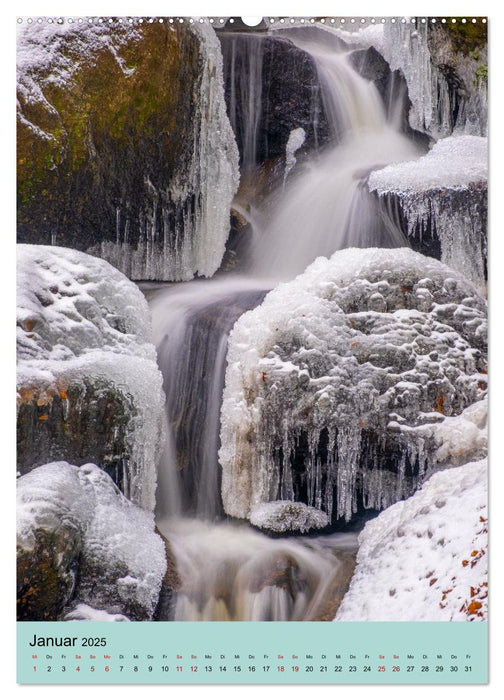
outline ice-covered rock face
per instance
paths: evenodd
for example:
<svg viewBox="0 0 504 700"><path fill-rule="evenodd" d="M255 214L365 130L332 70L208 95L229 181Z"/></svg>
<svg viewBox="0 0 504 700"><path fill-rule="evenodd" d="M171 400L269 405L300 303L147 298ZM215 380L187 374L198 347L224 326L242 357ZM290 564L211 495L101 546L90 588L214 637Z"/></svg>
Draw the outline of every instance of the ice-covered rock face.
<svg viewBox="0 0 504 700"><path fill-rule="evenodd" d="M394 164L372 172L369 178L369 189L378 196L381 214L384 220L393 219L403 231L414 249L437 258L469 279L481 290L485 290L487 274L487 191L488 145L486 137L467 136L447 137L438 141L426 155L417 160Z"/></svg>
<svg viewBox="0 0 504 700"><path fill-rule="evenodd" d="M454 26L448 23L443 25L417 19L416 24L397 22L387 22L384 26L380 49L392 70L400 70L405 77L411 102L409 121L413 129L423 130L436 138L456 133L483 135L487 134L487 73L486 25L478 21L477 26L458 24Z"/></svg>
<svg viewBox="0 0 504 700"><path fill-rule="evenodd" d="M109 477L97 465L87 464L79 468L62 461L44 465L19 478L17 488L18 619L37 620L60 620L66 609L94 608L117 619L150 619L156 606L166 565L164 543L154 531L153 515L135 506L122 495ZM68 619L77 619L75 610Z"/></svg>
<svg viewBox="0 0 504 700"><path fill-rule="evenodd" d="M188 280L197 275L212 276L221 264L229 231L229 209L239 181L237 146L226 112L219 40L210 24L136 21L131 22L18 24L18 242L68 245L104 258L133 279Z"/></svg>
<svg viewBox="0 0 504 700"><path fill-rule="evenodd" d="M488 569L487 496L487 461L483 460L444 471L432 476L416 494L406 501L395 504L366 525L359 537L359 548L355 574L336 616L336 621L475 621L487 618Z"/></svg>
<svg viewBox="0 0 504 700"><path fill-rule="evenodd" d="M78 464L93 460L110 473L128 498L148 509L154 509L156 481L156 466L164 433L164 395L154 347L151 343L150 319L147 303L136 285L105 261L71 249L45 246L18 245L17 347L18 359L18 469L22 474L51 460L70 459Z"/></svg>
<svg viewBox="0 0 504 700"><path fill-rule="evenodd" d="M222 493L225 512L245 519L261 503L278 500L300 501L326 512L333 523L338 518L349 520L360 507L382 509L412 494L428 473L439 465L436 436L422 434L419 428L448 420L486 395L486 304L473 285L442 264L408 249L348 249L336 252L330 260L319 258L302 275L270 292L260 306L242 316L235 325L229 340L227 375L223 399L220 460L223 468Z"/></svg>

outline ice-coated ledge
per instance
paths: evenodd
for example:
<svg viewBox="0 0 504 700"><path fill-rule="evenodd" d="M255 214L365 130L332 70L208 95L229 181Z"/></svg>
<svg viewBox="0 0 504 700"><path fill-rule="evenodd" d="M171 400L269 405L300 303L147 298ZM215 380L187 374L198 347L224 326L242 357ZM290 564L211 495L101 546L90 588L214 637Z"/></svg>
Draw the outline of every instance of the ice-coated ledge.
<svg viewBox="0 0 504 700"><path fill-rule="evenodd" d="M488 145L486 137L464 135L447 137L438 141L426 155L415 161L409 161L390 165L382 169L372 172L369 178L369 189L381 195L385 193L422 192L429 190L455 188L453 189L465 188L472 184L486 183L488 167Z"/></svg>
<svg viewBox="0 0 504 700"><path fill-rule="evenodd" d="M440 472L432 476L416 494L407 500L395 504L367 524L360 535L356 570L349 589L336 616L335 621L462 621L487 619L487 461L482 460Z"/></svg>

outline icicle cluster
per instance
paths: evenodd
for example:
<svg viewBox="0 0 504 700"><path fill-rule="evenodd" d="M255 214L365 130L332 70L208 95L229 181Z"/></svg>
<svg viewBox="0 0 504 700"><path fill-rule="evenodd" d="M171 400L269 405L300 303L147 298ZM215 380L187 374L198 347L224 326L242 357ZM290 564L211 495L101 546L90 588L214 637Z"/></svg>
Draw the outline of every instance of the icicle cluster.
<svg viewBox="0 0 504 700"><path fill-rule="evenodd" d="M229 231L229 220L231 203L239 183L238 151L234 135L227 116L224 95L222 59L220 44L212 27L206 23L194 23L190 29L200 40L200 79L193 87L198 111L192 122L192 146L189 162L177 170L166 192L158 190L147 180L152 199L151 212L145 216L140 224L140 239L133 247L130 242L129 221L125 212L118 208L116 219L116 242L101 242L99 254L133 279L190 280L196 275L211 277L217 270L222 260Z"/></svg>
<svg viewBox="0 0 504 700"><path fill-rule="evenodd" d="M417 22L415 26L408 23L396 22L387 22L383 28L383 39L377 49L382 52L392 71L400 70L406 79L411 106L409 118L411 128L426 132L437 138L455 133L463 133L477 135L487 135L487 108L486 81L475 79L475 66L470 58L459 58L457 68L465 87L463 99L455 97L454 92L450 87L446 78L433 61L429 48L428 35L434 29L427 23ZM458 98L461 103L454 103Z"/></svg>
<svg viewBox="0 0 504 700"><path fill-rule="evenodd" d="M229 340L228 364L221 417L222 496L225 512L244 519L262 503L279 500L301 501L327 513L329 517L350 519L360 506L380 510L412 494L428 473L437 466L436 446L412 428L456 415L485 395L486 304L473 285L438 261L406 249L349 249L336 252L330 260L319 258L302 275L270 292L260 306L242 316L235 325Z"/></svg>

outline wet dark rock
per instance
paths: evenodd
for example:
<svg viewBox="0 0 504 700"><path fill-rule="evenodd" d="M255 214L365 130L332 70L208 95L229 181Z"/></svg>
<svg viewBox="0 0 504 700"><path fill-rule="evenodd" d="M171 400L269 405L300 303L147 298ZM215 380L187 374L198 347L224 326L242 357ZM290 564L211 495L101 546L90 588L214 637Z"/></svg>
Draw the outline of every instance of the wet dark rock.
<svg viewBox="0 0 504 700"><path fill-rule="evenodd" d="M246 166L261 163L276 156L284 156L289 135L293 129L301 127L306 133L304 148L308 150L320 147L330 139L330 131L321 98L320 85L314 60L309 54L296 46L287 38L288 32L282 32L282 36L223 33L219 34L223 51L226 101L229 115L236 137L242 163ZM255 120L255 138L252 144L247 142L251 120ZM250 114L251 94L253 103L261 106L256 116Z"/></svg>

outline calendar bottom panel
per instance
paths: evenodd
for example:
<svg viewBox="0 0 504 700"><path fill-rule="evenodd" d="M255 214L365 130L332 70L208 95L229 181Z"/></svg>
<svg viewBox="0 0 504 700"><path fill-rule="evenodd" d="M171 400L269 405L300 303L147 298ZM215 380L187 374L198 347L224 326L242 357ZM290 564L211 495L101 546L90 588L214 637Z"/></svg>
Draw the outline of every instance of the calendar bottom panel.
<svg viewBox="0 0 504 700"><path fill-rule="evenodd" d="M372 683L481 684L487 682L487 623L356 623L302 622L272 623L210 622L66 623L22 622L17 624L18 682L23 684L88 683L190 684L233 683L291 684L316 683Z"/></svg>

